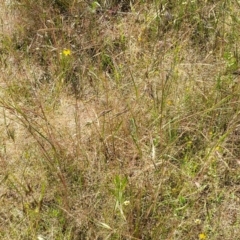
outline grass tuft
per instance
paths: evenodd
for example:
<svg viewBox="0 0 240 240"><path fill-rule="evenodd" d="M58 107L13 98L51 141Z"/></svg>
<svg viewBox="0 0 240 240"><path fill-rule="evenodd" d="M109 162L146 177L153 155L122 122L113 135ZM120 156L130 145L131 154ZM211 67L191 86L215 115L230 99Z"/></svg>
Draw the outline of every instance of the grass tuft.
<svg viewBox="0 0 240 240"><path fill-rule="evenodd" d="M239 123L239 51L239 5L237 1L220 0L216 1L140 1L77 1L71 0L45 1L20 0L14 2L4 1L0 3L0 62L2 66L0 76L0 198L0 239L179 239L238 239L240 215L238 186L240 178Z"/></svg>

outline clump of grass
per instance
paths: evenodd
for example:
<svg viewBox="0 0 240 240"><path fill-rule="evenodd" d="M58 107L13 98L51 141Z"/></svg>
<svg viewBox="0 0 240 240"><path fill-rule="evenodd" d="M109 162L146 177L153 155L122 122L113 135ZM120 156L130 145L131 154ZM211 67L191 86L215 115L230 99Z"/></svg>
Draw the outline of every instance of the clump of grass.
<svg viewBox="0 0 240 240"><path fill-rule="evenodd" d="M177 0L175 4L168 1L97 1L87 2L71 1L37 2L26 0L20 0L17 5L9 6L2 3L2 11L8 11L10 7L15 17L10 29L4 25L1 43L3 69L0 75L0 103L2 114L0 139L2 143L0 150L2 170L0 174L1 190L0 233L1 239L202 239L236 239L239 235L238 224L240 215L238 198L239 166L238 134L239 122L239 94L238 79L231 74L238 66L238 4L230 1L206 2Z"/></svg>

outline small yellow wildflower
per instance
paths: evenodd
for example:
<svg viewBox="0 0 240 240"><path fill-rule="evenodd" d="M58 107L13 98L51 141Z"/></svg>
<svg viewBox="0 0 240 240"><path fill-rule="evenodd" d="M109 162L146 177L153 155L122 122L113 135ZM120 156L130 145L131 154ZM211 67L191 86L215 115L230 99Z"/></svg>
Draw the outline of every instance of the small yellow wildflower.
<svg viewBox="0 0 240 240"><path fill-rule="evenodd" d="M69 49L64 49L62 52L63 55L66 56L70 56L71 54L71 50Z"/></svg>
<svg viewBox="0 0 240 240"><path fill-rule="evenodd" d="M200 233L202 234L199 234L199 240L205 240L207 238L205 234L204 233Z"/></svg>
<svg viewBox="0 0 240 240"><path fill-rule="evenodd" d="M126 200L128 201L124 201L123 204L123 205L128 206L130 203L130 201Z"/></svg>

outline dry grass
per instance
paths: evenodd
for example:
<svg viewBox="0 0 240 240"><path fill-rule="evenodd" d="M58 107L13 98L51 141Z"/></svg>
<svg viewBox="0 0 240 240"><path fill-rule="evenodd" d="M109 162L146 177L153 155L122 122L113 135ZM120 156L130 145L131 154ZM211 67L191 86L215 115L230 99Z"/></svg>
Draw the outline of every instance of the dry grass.
<svg viewBox="0 0 240 240"><path fill-rule="evenodd" d="M239 3L231 1L167 1L121 1L111 1L53 1L42 1L20 0L12 4L6 1L1 3L1 21L0 50L1 54L0 93L1 118L0 123L0 199L0 239L179 239L239 239L240 207L239 183L240 179L239 122L239 89L238 78L230 73L238 67L239 29Z"/></svg>

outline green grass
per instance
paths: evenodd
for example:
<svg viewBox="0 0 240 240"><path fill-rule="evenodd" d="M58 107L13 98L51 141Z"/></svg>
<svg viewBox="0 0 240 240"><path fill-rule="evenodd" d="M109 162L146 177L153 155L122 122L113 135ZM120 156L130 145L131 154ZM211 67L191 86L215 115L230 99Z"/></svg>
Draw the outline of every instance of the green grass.
<svg viewBox="0 0 240 240"><path fill-rule="evenodd" d="M1 3L0 61L2 66L0 76L0 198L0 239L122 239L214 239L238 239L240 218L238 185L240 180L239 143L239 110L240 90L238 77L231 73L239 67L239 5L237 1L224 0L214 1L140 1L88 1L40 1L23 0L10 4Z"/></svg>

